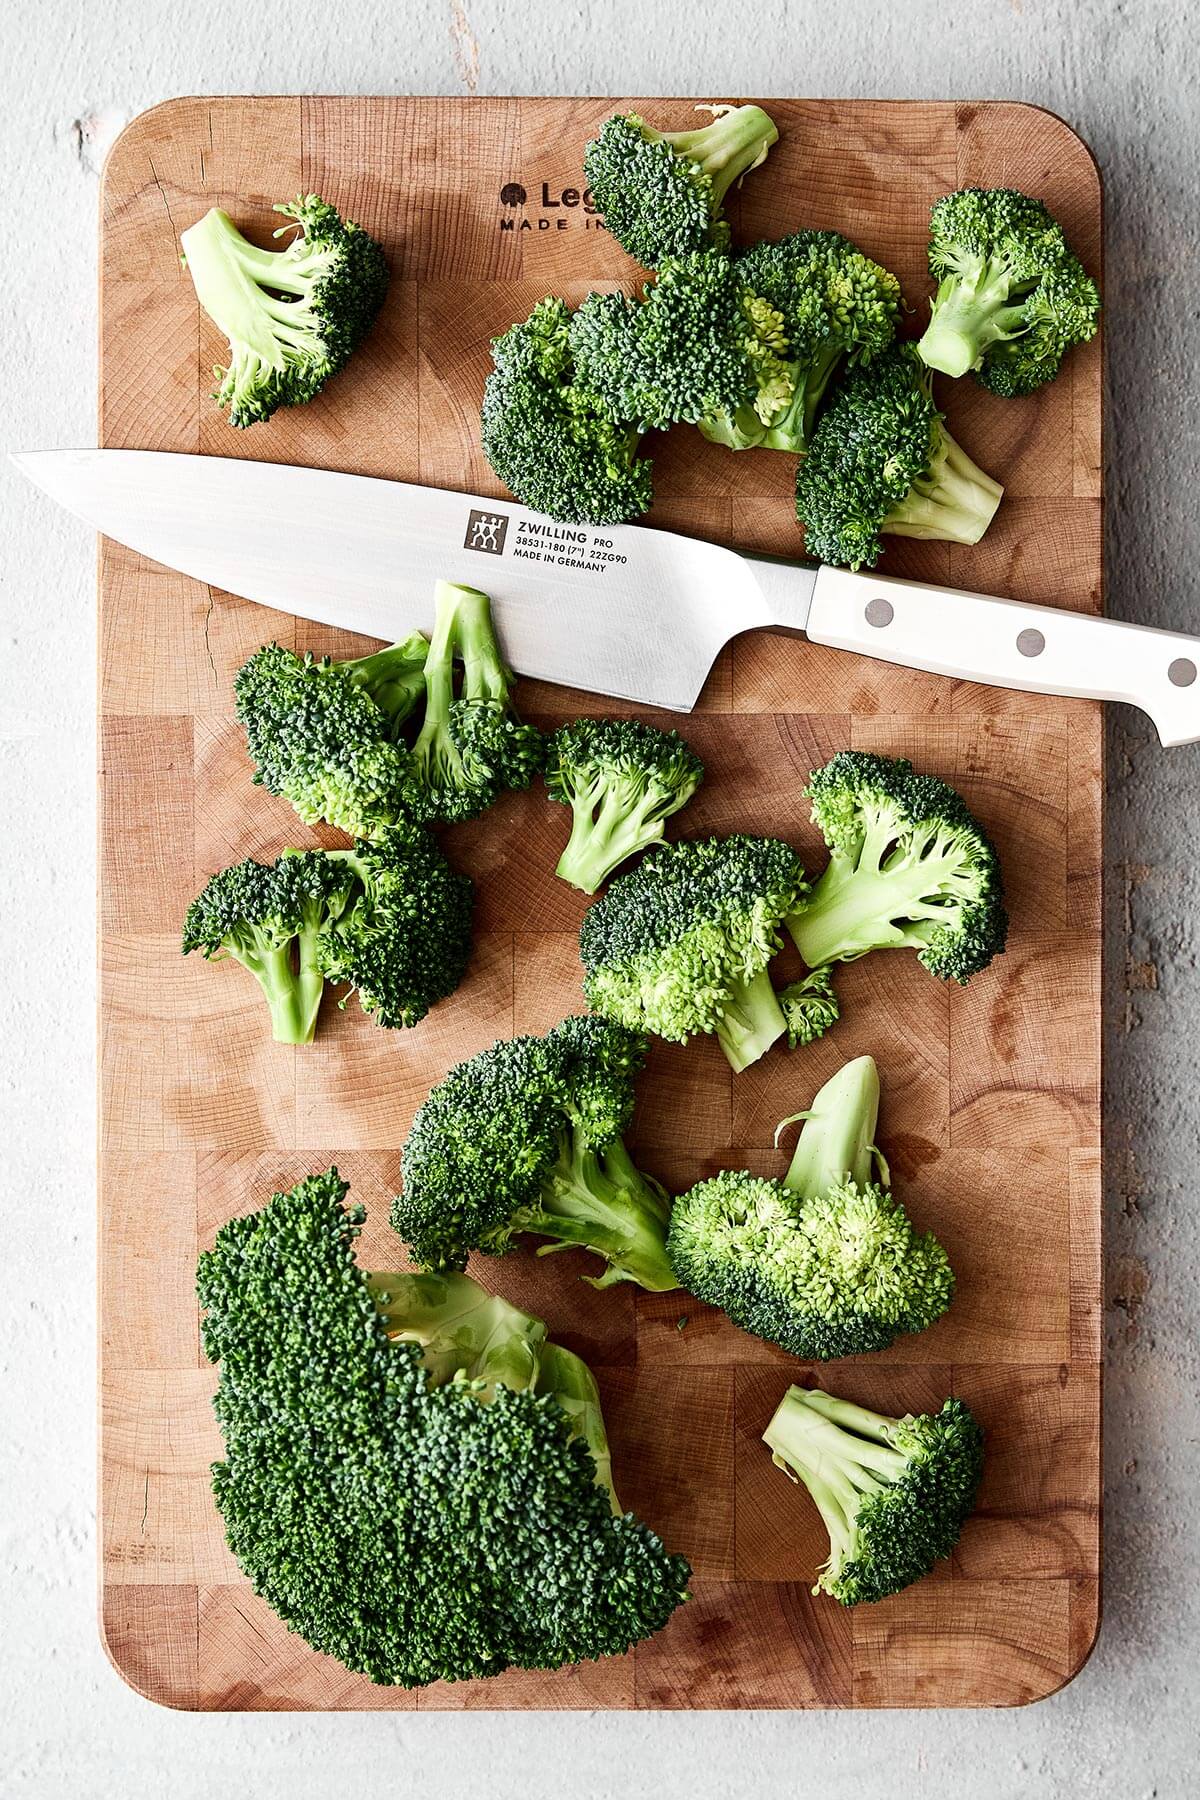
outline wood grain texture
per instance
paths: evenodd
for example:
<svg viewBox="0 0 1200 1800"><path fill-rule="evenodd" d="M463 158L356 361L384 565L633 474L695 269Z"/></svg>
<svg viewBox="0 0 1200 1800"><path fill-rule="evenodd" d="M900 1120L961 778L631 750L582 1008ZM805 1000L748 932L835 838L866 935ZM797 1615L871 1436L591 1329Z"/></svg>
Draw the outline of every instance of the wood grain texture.
<svg viewBox="0 0 1200 1800"><path fill-rule="evenodd" d="M581 1004L576 936L585 901L553 876L566 815L534 792L446 834L452 855L477 878L479 937L467 984L414 1033L384 1033L355 1011L328 1010L312 1048L274 1046L251 977L179 956L181 913L205 876L235 858L333 838L303 830L287 806L254 788L232 708L233 671L265 639L342 656L364 642L269 613L104 543L101 556L103 1629L110 1657L134 1688L169 1706L209 1709L774 1707L1020 1704L1061 1686L1087 1657L1098 1619L1100 1306L1099 1004L1102 739L1099 708L930 677L775 636L745 636L722 653L687 729L710 773L685 819L689 832L758 829L786 835L820 866L802 789L808 770L845 744L908 756L960 786L1000 845L1013 908L1010 952L964 992L946 990L907 957L878 956L843 970L839 1030L803 1054L774 1053L734 1082L715 1042L653 1047L632 1139L641 1160L677 1190L726 1163L775 1171L774 1127L851 1055L875 1053L885 1084L881 1135L914 1217L944 1239L960 1279L955 1307L933 1330L866 1361L810 1372L683 1295L598 1294L578 1281L579 1257L480 1259L474 1273L534 1311L598 1372L624 1497L695 1562L695 1596L655 1640L606 1665L405 1693L377 1688L311 1652L251 1594L224 1544L207 1479L219 1446L194 1304L194 1259L224 1220L335 1159L369 1209L361 1255L378 1268L398 1255L386 1217L407 1124L426 1091L454 1062L513 1030L541 1030ZM546 291L636 284L637 272L580 200L582 147L611 100L178 100L136 120L111 155L103 189L101 443L305 463L499 493L479 451L477 415L490 338ZM1100 185L1087 151L1057 118L1023 106L770 101L782 135L767 168L733 198L734 232L744 240L805 224L842 228L899 273L921 324L926 210L936 194L966 181L1014 184L1045 195L1093 269L1100 260ZM787 1383L804 1374L894 1413L962 1394L990 1433L981 1503L952 1559L915 1590L850 1614L809 1591L823 1539L807 1498L773 1469L758 1436ZM384 239L395 275L380 323L349 372L314 404L237 435L207 399L221 344L178 266L178 233L215 202L264 242L272 201L315 188ZM958 437L1009 490L995 526L976 550L891 539L887 570L1087 611L1101 601L1100 347L1093 343L1039 397L1005 404L968 381L942 390ZM795 553L789 458L730 454L680 431L659 451L657 522L753 550ZM527 682L524 710L547 725L597 706L590 696ZM687 102L646 102L644 109L682 125ZM504 208L498 189L519 181L526 205Z"/></svg>

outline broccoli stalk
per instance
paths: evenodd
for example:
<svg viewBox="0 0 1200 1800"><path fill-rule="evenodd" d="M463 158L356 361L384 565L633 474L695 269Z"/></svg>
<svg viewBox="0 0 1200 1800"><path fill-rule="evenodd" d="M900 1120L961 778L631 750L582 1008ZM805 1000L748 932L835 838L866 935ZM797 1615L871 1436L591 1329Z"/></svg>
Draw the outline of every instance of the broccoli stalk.
<svg viewBox="0 0 1200 1800"><path fill-rule="evenodd" d="M398 736L400 727L412 714L424 695L424 665L429 646L421 633L413 633L406 639L361 658L332 663L327 661L320 666L339 671L350 685L365 692L384 715L394 736Z"/></svg>
<svg viewBox="0 0 1200 1800"><path fill-rule="evenodd" d="M628 1279L649 1291L670 1291L679 1285L665 1253L664 1238L670 1215L670 1201L663 1186L636 1168L621 1138L602 1149L594 1149L577 1130L564 1134L559 1156L545 1176L537 1202L514 1215L513 1228L556 1240L538 1248L539 1256L574 1247L588 1249L601 1256L609 1265L602 1276L581 1278L601 1290Z"/></svg>
<svg viewBox="0 0 1200 1800"><path fill-rule="evenodd" d="M925 471L914 479L905 497L889 509L879 527L883 534L973 545L985 535L1003 496L1003 486L982 471L942 424L937 428L935 445Z"/></svg>
<svg viewBox="0 0 1200 1800"><path fill-rule="evenodd" d="M731 981L722 1012L715 1025L715 1034L734 1072L739 1073L760 1059L787 1030L787 1021L772 984L768 970L764 967L748 979Z"/></svg>
<svg viewBox="0 0 1200 1800"><path fill-rule="evenodd" d="M864 1188L871 1182L877 1162L885 1185L889 1179L885 1161L874 1144L880 1101L879 1072L872 1056L863 1055L843 1066L820 1090L811 1108L782 1121L780 1127L803 1120L803 1125L785 1179L785 1186L804 1199L815 1199L848 1182Z"/></svg>
<svg viewBox="0 0 1200 1800"><path fill-rule="evenodd" d="M663 839L665 820L684 806L703 779L703 764L676 732L665 732L635 719L596 720L582 719L559 728L547 743L545 780L550 797L572 808L571 834L557 866L557 875L586 893L593 894L620 863Z"/></svg>

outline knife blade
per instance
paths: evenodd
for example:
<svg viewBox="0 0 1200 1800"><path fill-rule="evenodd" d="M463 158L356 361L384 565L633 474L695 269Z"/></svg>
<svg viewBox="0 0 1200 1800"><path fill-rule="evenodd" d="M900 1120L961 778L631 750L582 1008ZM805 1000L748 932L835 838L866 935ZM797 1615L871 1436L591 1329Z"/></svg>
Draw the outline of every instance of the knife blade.
<svg viewBox="0 0 1200 1800"><path fill-rule="evenodd" d="M11 459L37 486L101 532L145 556L214 587L296 615L388 641L431 625L433 584L438 577L482 588L491 595L506 654L517 672L678 711L691 710L720 648L745 631L764 628L803 632L816 643L959 679L1063 696L1122 700L1146 710L1166 745L1200 740L1200 638L1023 602L818 565L760 558L655 527L564 525L507 500L298 466L168 452L88 449L18 453Z"/></svg>

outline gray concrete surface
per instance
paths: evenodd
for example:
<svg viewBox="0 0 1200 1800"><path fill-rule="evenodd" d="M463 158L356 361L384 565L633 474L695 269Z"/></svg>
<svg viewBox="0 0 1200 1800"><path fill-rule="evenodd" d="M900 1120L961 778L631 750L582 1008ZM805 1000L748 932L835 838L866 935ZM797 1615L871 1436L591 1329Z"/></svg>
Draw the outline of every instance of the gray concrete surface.
<svg viewBox="0 0 1200 1800"><path fill-rule="evenodd" d="M1140 716L1113 709L1109 739L1107 1094L1109 1146L1106 1622L1092 1662L1063 1694L1021 1713L860 1715L194 1717L157 1711L123 1687L104 1661L94 1632L93 775L94 550L90 536L46 507L0 468L0 774L9 841L0 859L0 1127L4 1220L0 1259L0 1795L40 1800L241 1795L299 1800L552 1796L573 1800L630 1795L875 1797L1172 1797L1196 1792L1200 1441L1196 1320L1200 1312L1198 750L1160 754ZM180 91L762 92L1031 99L1063 113L1094 146L1108 183L1110 609L1154 624L1199 627L1197 449L1200 50L1183 0L997 0L973 6L935 0L762 0L750 9L708 0L594 0L586 12L544 0L350 0L343 6L94 0L23 7L4 0L0 124L7 221L0 293L0 447L86 443L94 437L95 197L104 144L127 117Z"/></svg>

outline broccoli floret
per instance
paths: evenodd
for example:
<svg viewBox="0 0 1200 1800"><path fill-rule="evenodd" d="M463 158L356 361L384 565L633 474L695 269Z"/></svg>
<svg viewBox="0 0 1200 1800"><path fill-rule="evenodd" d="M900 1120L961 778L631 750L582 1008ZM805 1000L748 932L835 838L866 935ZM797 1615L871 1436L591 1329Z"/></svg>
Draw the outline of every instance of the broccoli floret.
<svg viewBox="0 0 1200 1800"><path fill-rule="evenodd" d="M821 1089L807 1113L793 1161L784 1182L739 1171L723 1171L675 1201L667 1248L680 1283L699 1298L724 1310L737 1325L805 1360L825 1360L886 1349L901 1334L923 1330L946 1311L953 1294L953 1277L944 1251L932 1235L916 1235L900 1201L887 1190L887 1166L873 1145L880 1097L874 1059L866 1055L849 1064Z"/></svg>
<svg viewBox="0 0 1200 1800"><path fill-rule="evenodd" d="M1001 500L1003 488L978 468L950 435L931 395L931 377L909 345L897 345L849 374L822 413L796 477L796 511L805 528L806 549L824 562L856 568L873 565L881 552L881 533L974 545L985 533Z"/></svg>
<svg viewBox="0 0 1200 1800"><path fill-rule="evenodd" d="M572 809L571 835L556 868L559 876L587 894L595 893L621 861L662 840L665 820L684 806L703 780L703 763L675 731L663 731L635 719L581 719L559 728L547 741L545 780L550 797Z"/></svg>
<svg viewBox="0 0 1200 1800"><path fill-rule="evenodd" d="M216 207L181 235L183 254L201 306L230 342L230 367L213 369L219 385L213 397L239 429L268 419L278 406L304 404L346 363L374 321L388 289L388 266L381 246L370 235L311 193L274 208L289 221L273 234L278 238L297 225L300 231L283 251L262 250L244 238L226 212Z"/></svg>
<svg viewBox="0 0 1200 1800"><path fill-rule="evenodd" d="M488 596L475 589L439 580L435 596L435 620L425 664L425 720L411 750L405 796L414 816L427 821L457 821L474 817L492 804L505 789L526 789L542 765L542 736L535 727L521 724L511 707L512 675L504 664L493 628ZM455 698L454 659L461 660L463 670L460 692Z"/></svg>
<svg viewBox="0 0 1200 1800"><path fill-rule="evenodd" d="M424 694L424 664L429 645L419 633L365 658L342 662L299 655L274 643L263 647L242 666L234 680L237 715L245 730L256 783L288 799L306 824L324 820L354 836L369 837L401 816L409 762L399 731Z"/></svg>
<svg viewBox="0 0 1200 1800"><path fill-rule="evenodd" d="M616 1516L595 1382L577 1358L545 1342L545 1326L460 1277L366 1274L356 1263L353 1243L364 1213L345 1205L346 1184L330 1169L222 1228L197 1268L205 1352L220 1368L215 1404L225 1455L213 1468L213 1491L231 1550L256 1591L310 1645L379 1683L407 1687L497 1674L507 1667L551 1668L622 1652L661 1627L686 1594L690 1568L632 1514Z"/></svg>
<svg viewBox="0 0 1200 1800"><path fill-rule="evenodd" d="M776 126L760 107L714 107L712 122L695 130L661 134L636 114L617 114L607 119L598 137L587 145L584 157L584 176L609 233L646 269L656 269L666 258L713 246L726 249L731 234L722 209L730 187L762 162L779 135Z"/></svg>
<svg viewBox="0 0 1200 1800"><path fill-rule="evenodd" d="M679 422L697 424L718 441L754 441L790 407L792 383L782 358L788 347L780 316L745 284L732 260L711 250L665 261L639 301L620 293L590 295L574 316L570 332L576 367L588 388L599 394L617 417L631 419L639 429L666 428Z"/></svg>
<svg viewBox="0 0 1200 1800"><path fill-rule="evenodd" d="M199 949L207 960L235 959L254 974L268 1000L275 1042L305 1045L313 1040L325 979L321 956L322 932L350 903L355 881L347 868L318 852L290 852L271 865L248 859L213 876L189 907L184 924L182 948L185 955Z"/></svg>
<svg viewBox="0 0 1200 1800"><path fill-rule="evenodd" d="M903 301L897 278L858 250L848 239L833 231L802 230L776 241L760 242L737 257L737 271L750 290L779 316L788 344L785 373L793 394L785 413L743 440L731 435L718 439L736 448L759 446L803 454L812 434L818 413L832 380L842 367L863 365L892 343ZM705 436L718 436L707 423L700 425Z"/></svg>
<svg viewBox="0 0 1200 1800"><path fill-rule="evenodd" d="M777 1467L808 1490L829 1532L830 1552L812 1592L826 1592L846 1606L887 1598L921 1578L954 1549L974 1505L983 1463L983 1435L971 1411L958 1399L947 1399L939 1412L891 1419L816 1390L790 1387L763 1435Z"/></svg>
<svg viewBox="0 0 1200 1800"><path fill-rule="evenodd" d="M917 774L909 761L844 750L811 775L807 791L814 819L831 851L829 865L787 924L801 956L810 967L851 960L879 948L915 948L922 965L938 976L964 984L1005 949L1007 923L998 858L986 834L954 789L936 777Z"/></svg>
<svg viewBox="0 0 1200 1800"><path fill-rule="evenodd" d="M939 281L930 323L917 348L930 367L958 377L973 369L980 383L1002 397L1028 394L1053 379L1067 350L1095 335L1100 304L1096 286L1068 246L1062 229L1042 202L1014 190L969 188L941 197L933 206L930 224L929 272Z"/></svg>
<svg viewBox="0 0 1200 1800"><path fill-rule="evenodd" d="M617 878L584 917L580 938L585 994L592 1009L629 1027L682 1043L695 1033L715 1033L735 1072L758 1060L787 1027L770 981L768 965L781 944L780 925L808 890L801 864L789 845L746 835L665 845L651 852L634 870Z"/></svg>
<svg viewBox="0 0 1200 1800"><path fill-rule="evenodd" d="M609 1265L601 1277L587 1279L599 1289L627 1279L656 1292L677 1286L664 1249L670 1203L662 1187L635 1167L621 1138L632 1116L635 1080L645 1059L645 1039L601 1018L566 1018L544 1037L525 1036L501 1042L452 1069L417 1111L402 1157L402 1191L392 1207L392 1223L420 1265L433 1270L462 1269L471 1250L503 1255L522 1232L553 1239L538 1254L576 1246L592 1250Z"/></svg>
<svg viewBox="0 0 1200 1800"><path fill-rule="evenodd" d="M481 414L482 448L493 471L519 501L560 521L601 525L621 523L645 513L652 501L652 464L638 453L640 432L628 421L620 418L576 377L570 345L571 312L562 300L547 298L493 343L494 368L486 381Z"/></svg>
<svg viewBox="0 0 1200 1800"><path fill-rule="evenodd" d="M778 999L787 1025L788 1045L790 1049L808 1045L823 1036L840 1017L839 1003L833 989L831 967L825 966L808 972L802 977L779 992Z"/></svg>

